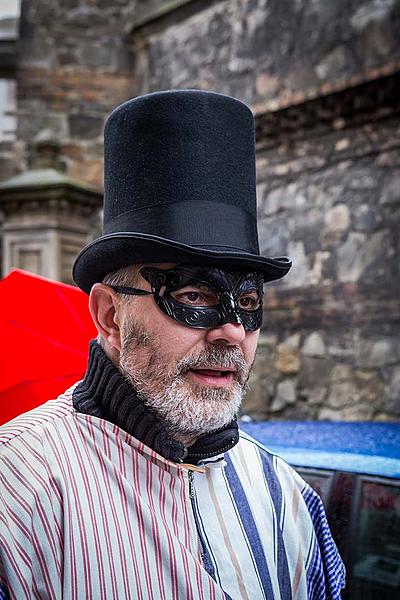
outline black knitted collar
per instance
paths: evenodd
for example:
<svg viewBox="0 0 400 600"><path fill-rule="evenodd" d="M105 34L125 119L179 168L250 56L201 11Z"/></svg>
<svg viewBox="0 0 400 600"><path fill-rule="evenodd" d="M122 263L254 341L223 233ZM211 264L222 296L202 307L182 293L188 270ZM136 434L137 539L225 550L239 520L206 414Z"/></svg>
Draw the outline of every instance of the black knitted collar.
<svg viewBox="0 0 400 600"><path fill-rule="evenodd" d="M176 462L183 462L195 464L206 458L212 457L227 451L237 444L239 439L238 426L236 420L218 431L201 436L193 445L187 448L180 442L173 439L169 436L162 422L150 408L146 407L133 388L124 378L118 369L113 365L97 342L93 340L90 344L89 360L87 371L83 380L78 384L73 393L73 405L77 411L105 419L117 425L167 459Z"/></svg>

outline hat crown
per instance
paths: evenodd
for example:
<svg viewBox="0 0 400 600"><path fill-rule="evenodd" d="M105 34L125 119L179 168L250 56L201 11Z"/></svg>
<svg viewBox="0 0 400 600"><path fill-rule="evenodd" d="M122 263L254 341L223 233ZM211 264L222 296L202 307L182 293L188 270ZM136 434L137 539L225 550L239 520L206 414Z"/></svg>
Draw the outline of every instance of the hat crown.
<svg viewBox="0 0 400 600"><path fill-rule="evenodd" d="M105 166L104 233L132 231L158 235L184 243L207 246L216 244L257 252L254 128L253 115L247 106L236 99L217 93L193 90L177 90L149 94L126 102L115 109L108 119L105 128ZM242 225L243 234L238 248L238 232L222 232L219 220L231 212L235 213L235 228ZM196 220L196 227L182 228L182 217L186 222Z"/></svg>

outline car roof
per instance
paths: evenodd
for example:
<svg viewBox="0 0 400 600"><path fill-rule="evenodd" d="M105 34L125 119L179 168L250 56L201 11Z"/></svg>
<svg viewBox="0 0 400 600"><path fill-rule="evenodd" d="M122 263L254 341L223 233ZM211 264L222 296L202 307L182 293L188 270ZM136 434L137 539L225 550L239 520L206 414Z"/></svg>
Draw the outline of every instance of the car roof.
<svg viewBox="0 0 400 600"><path fill-rule="evenodd" d="M292 465L306 467L345 471L390 477L400 478L400 423L332 422L299 421L279 422L255 421L246 422L241 420L240 428L275 453L279 455Z"/></svg>

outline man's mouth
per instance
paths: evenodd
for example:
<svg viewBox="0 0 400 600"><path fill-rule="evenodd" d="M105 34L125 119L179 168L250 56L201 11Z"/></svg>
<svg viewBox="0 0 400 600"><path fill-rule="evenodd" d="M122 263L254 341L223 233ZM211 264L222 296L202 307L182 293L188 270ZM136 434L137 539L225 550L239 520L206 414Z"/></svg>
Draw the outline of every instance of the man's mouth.
<svg viewBox="0 0 400 600"><path fill-rule="evenodd" d="M191 369L187 372L198 382L203 384L217 387L221 387L230 386L233 380L235 369L222 369L217 367L215 368L205 368Z"/></svg>

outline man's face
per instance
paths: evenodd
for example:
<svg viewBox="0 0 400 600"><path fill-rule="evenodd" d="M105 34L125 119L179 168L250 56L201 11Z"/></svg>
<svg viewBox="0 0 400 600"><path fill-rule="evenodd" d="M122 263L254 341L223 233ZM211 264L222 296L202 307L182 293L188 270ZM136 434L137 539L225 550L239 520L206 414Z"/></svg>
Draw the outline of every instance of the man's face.
<svg viewBox="0 0 400 600"><path fill-rule="evenodd" d="M120 301L121 346L119 366L124 375L139 393L147 405L152 408L164 422L172 435L184 441L217 429L231 421L239 408L254 359L259 334L259 330L246 332L240 323L226 323L211 329L198 329L186 326L170 318L157 307L153 296L133 296L129 301ZM150 291L150 284L140 276L135 286ZM188 298L195 298L193 285L188 292ZM156 266L164 270L173 265L162 264Z"/></svg>

